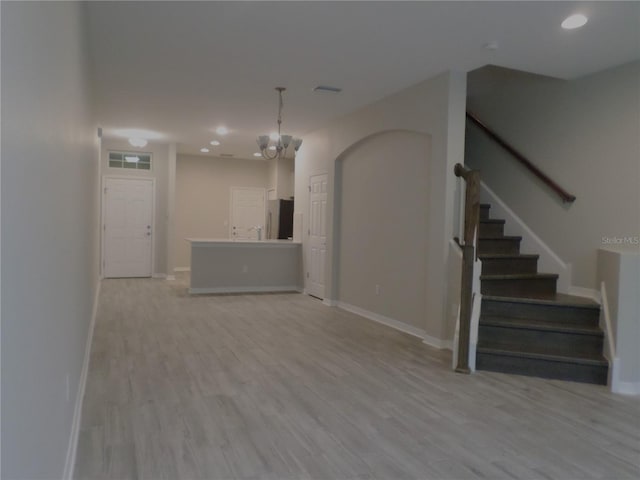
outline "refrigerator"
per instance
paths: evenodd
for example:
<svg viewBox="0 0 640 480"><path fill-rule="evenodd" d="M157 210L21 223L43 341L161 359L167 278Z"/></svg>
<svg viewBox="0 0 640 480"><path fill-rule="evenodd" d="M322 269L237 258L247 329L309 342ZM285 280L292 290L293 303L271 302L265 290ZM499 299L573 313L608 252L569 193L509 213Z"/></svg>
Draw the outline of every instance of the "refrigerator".
<svg viewBox="0 0 640 480"><path fill-rule="evenodd" d="M294 200L278 199L280 200L272 200L268 201L266 239L288 239L293 237L293 222Z"/></svg>

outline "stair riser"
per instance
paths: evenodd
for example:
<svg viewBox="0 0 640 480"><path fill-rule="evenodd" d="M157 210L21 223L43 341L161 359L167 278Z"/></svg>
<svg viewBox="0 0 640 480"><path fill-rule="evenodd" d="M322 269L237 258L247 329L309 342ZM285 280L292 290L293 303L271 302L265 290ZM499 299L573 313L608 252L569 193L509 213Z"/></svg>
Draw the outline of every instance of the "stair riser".
<svg viewBox="0 0 640 480"><path fill-rule="evenodd" d="M479 239L478 244L478 254L520 254L520 240L505 238L503 239Z"/></svg>
<svg viewBox="0 0 640 480"><path fill-rule="evenodd" d="M480 353L477 354L476 367L479 370L486 370L511 374L515 374L538 377L604 385L607 384L608 367L604 366L597 366L558 362L536 359Z"/></svg>
<svg viewBox="0 0 640 480"><path fill-rule="evenodd" d="M569 333L504 327L483 325L481 318L479 330L479 344L486 342L493 344L509 346L511 348L514 346L521 346L539 345L546 349L561 349L565 351L569 354L578 354L586 356L598 356L602 354L603 341L603 337L596 335L584 335Z"/></svg>
<svg viewBox="0 0 640 480"><path fill-rule="evenodd" d="M504 223L480 223L479 228L479 237L498 237L504 235Z"/></svg>
<svg viewBox="0 0 640 480"><path fill-rule="evenodd" d="M528 279L491 280L481 279L481 293L487 295L528 298L547 299L553 298L556 292L556 278L526 278Z"/></svg>
<svg viewBox="0 0 640 480"><path fill-rule="evenodd" d="M480 205L480 219L483 220L489 219L489 214L490 206L486 206Z"/></svg>
<svg viewBox="0 0 640 480"><path fill-rule="evenodd" d="M549 305L530 304L513 302L508 302L483 299L481 309L482 315L530 319L532 320L555 321L566 323L571 325L588 327L598 325L599 321L599 310L595 309Z"/></svg>
<svg viewBox="0 0 640 480"><path fill-rule="evenodd" d="M482 259L482 275L488 275L513 274L520 274L537 273L537 258L521 258L517 259Z"/></svg>

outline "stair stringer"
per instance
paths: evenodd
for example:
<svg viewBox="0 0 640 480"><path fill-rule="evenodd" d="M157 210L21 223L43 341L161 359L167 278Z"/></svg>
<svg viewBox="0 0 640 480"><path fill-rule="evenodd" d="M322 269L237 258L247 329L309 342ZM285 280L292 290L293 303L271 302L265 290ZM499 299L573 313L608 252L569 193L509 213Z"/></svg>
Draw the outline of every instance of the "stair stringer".
<svg viewBox="0 0 640 480"><path fill-rule="evenodd" d="M538 262L538 270L542 272L553 272L559 275L557 283L557 291L561 293L570 293L572 283L572 269L571 264L565 262L512 210L483 181L481 181L480 199L482 203L487 203L491 204L491 213L493 218L500 218L506 220L505 231L505 235L514 235L522 237L521 246L521 252L526 253L536 253L540 255Z"/></svg>

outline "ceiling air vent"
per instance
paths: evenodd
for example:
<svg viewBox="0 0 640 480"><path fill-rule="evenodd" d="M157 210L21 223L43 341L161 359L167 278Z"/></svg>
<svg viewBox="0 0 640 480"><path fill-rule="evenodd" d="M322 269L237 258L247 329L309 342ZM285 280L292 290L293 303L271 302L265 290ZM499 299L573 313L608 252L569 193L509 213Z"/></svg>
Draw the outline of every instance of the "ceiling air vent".
<svg viewBox="0 0 640 480"><path fill-rule="evenodd" d="M223 158L229 158L233 157L233 153L222 153L219 155Z"/></svg>
<svg viewBox="0 0 640 480"><path fill-rule="evenodd" d="M341 92L342 88L330 86L323 85L319 85L313 88L314 93L315 92L321 92L334 93L336 94Z"/></svg>

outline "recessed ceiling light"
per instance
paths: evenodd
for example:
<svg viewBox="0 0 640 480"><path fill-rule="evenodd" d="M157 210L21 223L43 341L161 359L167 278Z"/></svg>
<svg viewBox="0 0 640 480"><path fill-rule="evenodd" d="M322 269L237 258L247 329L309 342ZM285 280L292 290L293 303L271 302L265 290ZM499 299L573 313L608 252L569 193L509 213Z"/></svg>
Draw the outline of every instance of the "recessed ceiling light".
<svg viewBox="0 0 640 480"><path fill-rule="evenodd" d="M565 19L560 26L564 29L575 29L583 26L587 23L588 19L585 15L581 14L573 14Z"/></svg>
<svg viewBox="0 0 640 480"><path fill-rule="evenodd" d="M498 42L494 40L495 41L490 41L484 44L483 47L484 49L489 50L496 50L500 47L499 46Z"/></svg>
<svg viewBox="0 0 640 480"><path fill-rule="evenodd" d="M219 146L220 144L220 142L216 140L214 140L209 143L213 146Z"/></svg>
<svg viewBox="0 0 640 480"><path fill-rule="evenodd" d="M262 157L262 154L260 152L256 152L252 154L254 155L252 156L257 157Z"/></svg>
<svg viewBox="0 0 640 480"><path fill-rule="evenodd" d="M277 141L279 138L279 133L274 131L269 134L269 138L273 141Z"/></svg>
<svg viewBox="0 0 640 480"><path fill-rule="evenodd" d="M129 140L128 140L130 144L131 145L135 147L143 147L147 145L148 143L149 142L145 139L141 138L129 138Z"/></svg>
<svg viewBox="0 0 640 480"><path fill-rule="evenodd" d="M128 163L136 163L139 161L139 157L137 156L125 156L125 161Z"/></svg>
<svg viewBox="0 0 640 480"><path fill-rule="evenodd" d="M204 153L208 153L210 150L207 148L202 148L201 147L200 152Z"/></svg>
<svg viewBox="0 0 640 480"><path fill-rule="evenodd" d="M225 126L221 126L216 129L216 133L220 135L224 135L228 134L228 130Z"/></svg>

